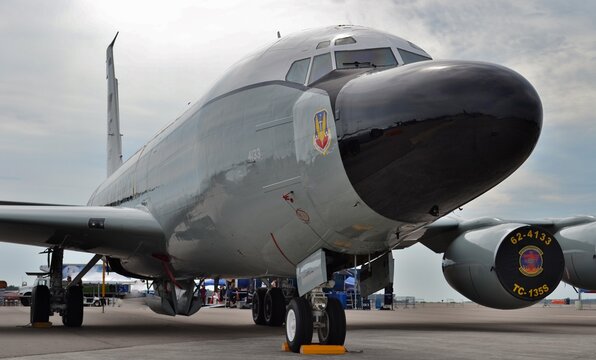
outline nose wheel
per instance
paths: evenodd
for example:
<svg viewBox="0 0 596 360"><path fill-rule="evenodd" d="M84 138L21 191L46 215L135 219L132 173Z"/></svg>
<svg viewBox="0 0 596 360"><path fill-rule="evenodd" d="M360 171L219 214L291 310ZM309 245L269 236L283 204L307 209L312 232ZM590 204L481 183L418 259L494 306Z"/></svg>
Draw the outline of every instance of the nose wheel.
<svg viewBox="0 0 596 360"><path fill-rule="evenodd" d="M344 309L339 301L334 298L327 298L327 302L324 309L320 311L320 301L311 300L314 298L309 296L310 298L296 297L291 300L287 309L285 322L286 340L289 348L292 352L299 353L302 345L307 345L311 344L314 330L316 327L318 333L319 343L323 345L343 345L345 341L346 329L346 322Z"/></svg>
<svg viewBox="0 0 596 360"><path fill-rule="evenodd" d="M301 297L299 298L294 298L291 300L286 313L286 340L289 347L292 352L299 353L301 345L307 345L312 343L313 329L313 324L312 313L309 301Z"/></svg>
<svg viewBox="0 0 596 360"><path fill-rule="evenodd" d="M343 345L345 341L346 329L346 325L345 312L339 300L335 298L328 298L326 307L321 321L321 325L318 329L319 344L330 345Z"/></svg>

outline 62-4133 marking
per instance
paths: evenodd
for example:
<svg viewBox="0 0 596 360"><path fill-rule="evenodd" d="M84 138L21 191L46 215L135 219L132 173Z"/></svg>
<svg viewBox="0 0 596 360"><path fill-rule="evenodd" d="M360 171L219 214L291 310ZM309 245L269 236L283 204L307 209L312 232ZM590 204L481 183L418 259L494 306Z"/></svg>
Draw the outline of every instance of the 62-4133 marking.
<svg viewBox="0 0 596 360"><path fill-rule="evenodd" d="M511 236L510 240L513 245L517 244L517 243L526 239L534 239L539 241L543 243L548 246L552 243L552 239L547 233L537 230L530 229L526 232L518 232L513 236Z"/></svg>

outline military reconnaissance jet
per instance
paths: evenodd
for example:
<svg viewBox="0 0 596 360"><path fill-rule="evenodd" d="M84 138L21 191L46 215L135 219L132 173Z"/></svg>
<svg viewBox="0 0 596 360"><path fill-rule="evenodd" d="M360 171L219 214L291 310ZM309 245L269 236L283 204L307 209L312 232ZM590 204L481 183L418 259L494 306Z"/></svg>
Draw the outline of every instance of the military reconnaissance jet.
<svg viewBox="0 0 596 360"><path fill-rule="evenodd" d="M392 282L392 249L402 249L419 242L444 255L443 268L447 281L467 298L493 308L511 309L534 305L553 291L561 279L580 288L596 288L595 266L596 218L584 217L542 221L479 219L461 222L445 215L487 191L513 173L532 152L542 128L542 106L537 92L520 74L499 65L466 61L434 61L423 49L404 39L360 26L334 26L283 37L238 63L199 101L123 163L112 41L107 50L108 106L108 177L91 196L86 207L2 202L0 209L0 241L48 247L51 253L50 286L38 285L32 293L31 322L46 322L50 314L59 313L65 326L80 327L83 320L83 299L77 278L63 288L61 274L63 249L95 253L88 268L105 255L112 270L127 276L152 280L158 299L151 309L167 315L193 315L202 305L193 280L218 277L279 278L278 284L255 290L252 315L255 323L276 326L285 325L287 341L293 352L310 343L315 329L322 344L344 344L346 329L345 315L340 302L325 295L335 271L362 265L361 287L364 296Z"/></svg>

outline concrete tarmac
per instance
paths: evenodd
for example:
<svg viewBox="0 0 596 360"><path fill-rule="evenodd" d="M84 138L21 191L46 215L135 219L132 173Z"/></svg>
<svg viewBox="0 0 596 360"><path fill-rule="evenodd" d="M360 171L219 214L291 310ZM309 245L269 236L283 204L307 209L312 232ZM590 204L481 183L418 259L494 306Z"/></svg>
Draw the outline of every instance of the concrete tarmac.
<svg viewBox="0 0 596 360"><path fill-rule="evenodd" d="M346 311L348 330L346 344L349 354L323 357L329 359L545 359L596 359L596 310L577 310L572 306L531 307L526 309L506 311L494 310L471 304L461 305L428 304L406 309L400 308L393 311ZM100 308L86 308L84 326L78 330L62 327L60 316L50 318L55 325L47 329L36 329L26 326L29 318L29 307L0 307L0 358L42 359L246 359L321 358L281 352L281 345L284 340L284 329L257 326L252 323L250 310L204 308L192 317L169 317L155 314L135 301L124 303L122 307L106 307L104 314Z"/></svg>

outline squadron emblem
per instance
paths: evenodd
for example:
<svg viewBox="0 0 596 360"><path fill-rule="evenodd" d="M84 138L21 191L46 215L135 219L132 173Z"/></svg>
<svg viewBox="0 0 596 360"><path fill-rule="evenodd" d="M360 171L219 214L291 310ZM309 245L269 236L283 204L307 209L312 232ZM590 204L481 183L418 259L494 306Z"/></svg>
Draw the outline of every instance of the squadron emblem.
<svg viewBox="0 0 596 360"><path fill-rule="evenodd" d="M315 127L315 131L313 139L313 144L316 150L320 152L324 155L326 155L331 143L327 121L328 118L326 110L321 110L315 114L314 119Z"/></svg>
<svg viewBox="0 0 596 360"><path fill-rule="evenodd" d="M528 277L534 277L542 273L543 269L543 251L535 246L526 246L519 251L520 258L519 256L519 271L524 275Z"/></svg>

